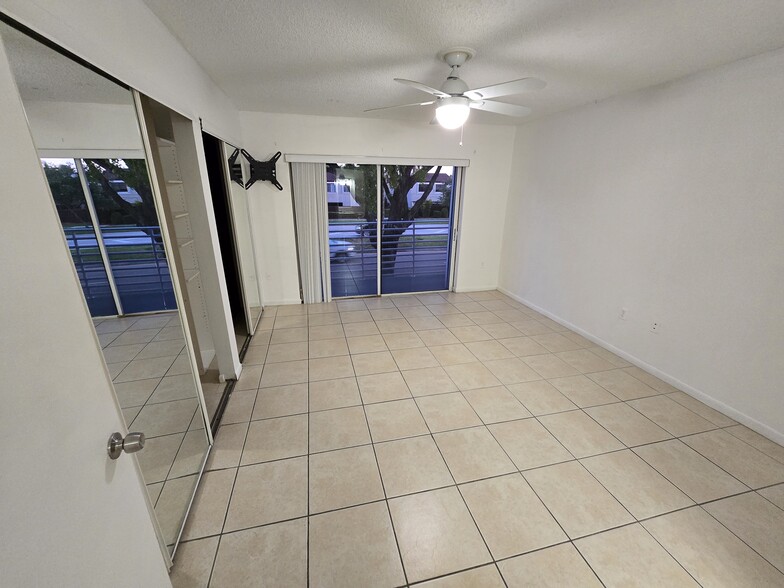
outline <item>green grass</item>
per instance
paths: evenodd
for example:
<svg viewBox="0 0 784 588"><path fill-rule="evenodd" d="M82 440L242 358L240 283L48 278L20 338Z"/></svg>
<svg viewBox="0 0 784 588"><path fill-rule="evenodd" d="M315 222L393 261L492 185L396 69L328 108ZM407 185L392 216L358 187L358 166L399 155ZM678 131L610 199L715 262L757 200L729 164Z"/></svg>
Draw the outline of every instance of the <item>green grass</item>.
<svg viewBox="0 0 784 588"><path fill-rule="evenodd" d="M437 237L429 236L415 237L417 248L424 247L446 247L448 244L448 238L439 236ZM410 245L413 243L414 239L409 236L401 237L398 243Z"/></svg>

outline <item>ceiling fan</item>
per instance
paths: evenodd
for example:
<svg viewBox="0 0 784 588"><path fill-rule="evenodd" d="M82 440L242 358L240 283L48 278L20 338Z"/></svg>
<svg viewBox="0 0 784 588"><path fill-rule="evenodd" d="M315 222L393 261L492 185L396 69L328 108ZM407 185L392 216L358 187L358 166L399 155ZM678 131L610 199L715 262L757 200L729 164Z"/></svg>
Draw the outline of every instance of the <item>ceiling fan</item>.
<svg viewBox="0 0 784 588"><path fill-rule="evenodd" d="M451 72L439 90L418 82L405 79L395 78L396 82L404 84L433 95L435 99L431 101L369 109L366 112L415 106L427 106L436 104L436 117L431 124L436 122L446 129L456 129L467 121L471 108L514 117L522 117L532 112L528 107L493 101L492 99L541 89L547 86L545 82L537 78L525 78L469 90L468 86L459 76L459 68L475 55L475 50L465 47L455 47L440 52L437 56L451 67Z"/></svg>

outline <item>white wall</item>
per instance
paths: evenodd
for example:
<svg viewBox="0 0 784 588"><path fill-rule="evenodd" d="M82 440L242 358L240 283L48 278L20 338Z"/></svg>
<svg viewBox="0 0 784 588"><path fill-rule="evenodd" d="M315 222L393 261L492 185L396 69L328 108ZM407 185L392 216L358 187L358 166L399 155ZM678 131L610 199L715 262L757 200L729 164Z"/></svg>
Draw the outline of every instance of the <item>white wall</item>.
<svg viewBox="0 0 784 588"><path fill-rule="evenodd" d="M784 49L677 81L527 124L517 130L500 280L507 291L619 349L664 374L665 378L777 440L784 441L784 116ZM657 335L648 331L654 320L662 325ZM618 319L622 306L628 309L628 320Z"/></svg>
<svg viewBox="0 0 784 588"><path fill-rule="evenodd" d="M138 151L140 157L144 157L143 149L137 116L132 103L126 105L118 104L83 103L47 101L25 101L24 105L36 147L40 150L66 150L71 152L84 150L121 152ZM130 91L128 95L130 102L131 98Z"/></svg>
<svg viewBox="0 0 784 588"><path fill-rule="evenodd" d="M170 32L141 0L97 2L89 0L0 0L0 10L143 93L195 120L202 117L205 130L237 144L241 135L236 108Z"/></svg>
<svg viewBox="0 0 784 588"><path fill-rule="evenodd" d="M447 131L439 127L398 121L336 117L327 117L241 112L240 117L245 139L244 146L257 160L265 159L277 152L303 154L470 159L470 167L466 170L457 280L458 290L496 288L501 247L501 229L509 188L509 175L514 127L466 124L463 145L459 147L459 131ZM298 274L288 165L281 160L277 167L278 179L285 189L281 192L267 183L258 183L249 190L250 207L265 304L293 303L299 301Z"/></svg>

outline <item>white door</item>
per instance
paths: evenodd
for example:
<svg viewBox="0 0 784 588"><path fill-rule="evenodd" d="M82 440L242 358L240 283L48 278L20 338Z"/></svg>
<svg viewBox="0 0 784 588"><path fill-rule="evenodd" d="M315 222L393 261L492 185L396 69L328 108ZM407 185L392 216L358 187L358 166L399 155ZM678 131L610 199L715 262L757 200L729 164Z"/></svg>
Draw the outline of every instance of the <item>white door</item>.
<svg viewBox="0 0 784 588"><path fill-rule="evenodd" d="M107 457L106 442L113 431L126 432L102 357L37 156L3 48L0 43L0 271L0 364L2 372L0 424L0 583L7 586L170 586L164 556L157 541L148 499L134 455L122 455L116 462Z"/></svg>

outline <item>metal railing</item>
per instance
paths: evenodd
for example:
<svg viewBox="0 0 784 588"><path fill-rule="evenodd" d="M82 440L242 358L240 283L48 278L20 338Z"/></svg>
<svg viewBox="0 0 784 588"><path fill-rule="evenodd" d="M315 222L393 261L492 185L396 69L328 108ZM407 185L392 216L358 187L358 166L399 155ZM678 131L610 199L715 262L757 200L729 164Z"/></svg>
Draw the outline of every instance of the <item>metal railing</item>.
<svg viewBox="0 0 784 588"><path fill-rule="evenodd" d="M101 232L111 271L125 312L142 312L175 308L172 282L162 240L160 226L126 226L100 225ZM92 227L70 227L64 229L66 240L69 246L85 296L88 300L98 296L111 296L110 290L95 233Z"/></svg>
<svg viewBox="0 0 784 588"><path fill-rule="evenodd" d="M440 274L448 272L449 222L439 222L439 219L419 219L415 221L384 221L381 242L381 261L382 273L413 276L427 274Z"/></svg>
<svg viewBox="0 0 784 588"><path fill-rule="evenodd" d="M111 289L106 274L105 268L100 256L95 233L92 227L78 227L76 228L64 228L65 238L72 256L76 271L85 297L92 310L95 304L100 305L106 312L113 313L108 308L114 306Z"/></svg>
<svg viewBox="0 0 784 588"><path fill-rule="evenodd" d="M411 221L391 220L382 221L381 252L382 291L395 292L444 289L448 286L450 241L451 235L449 219L425 218ZM377 267L377 223L360 220L330 220L329 227L331 271L333 285L340 284L341 280L375 282ZM392 289L386 288L384 282L390 283ZM375 283L371 292L359 293L375 293Z"/></svg>

